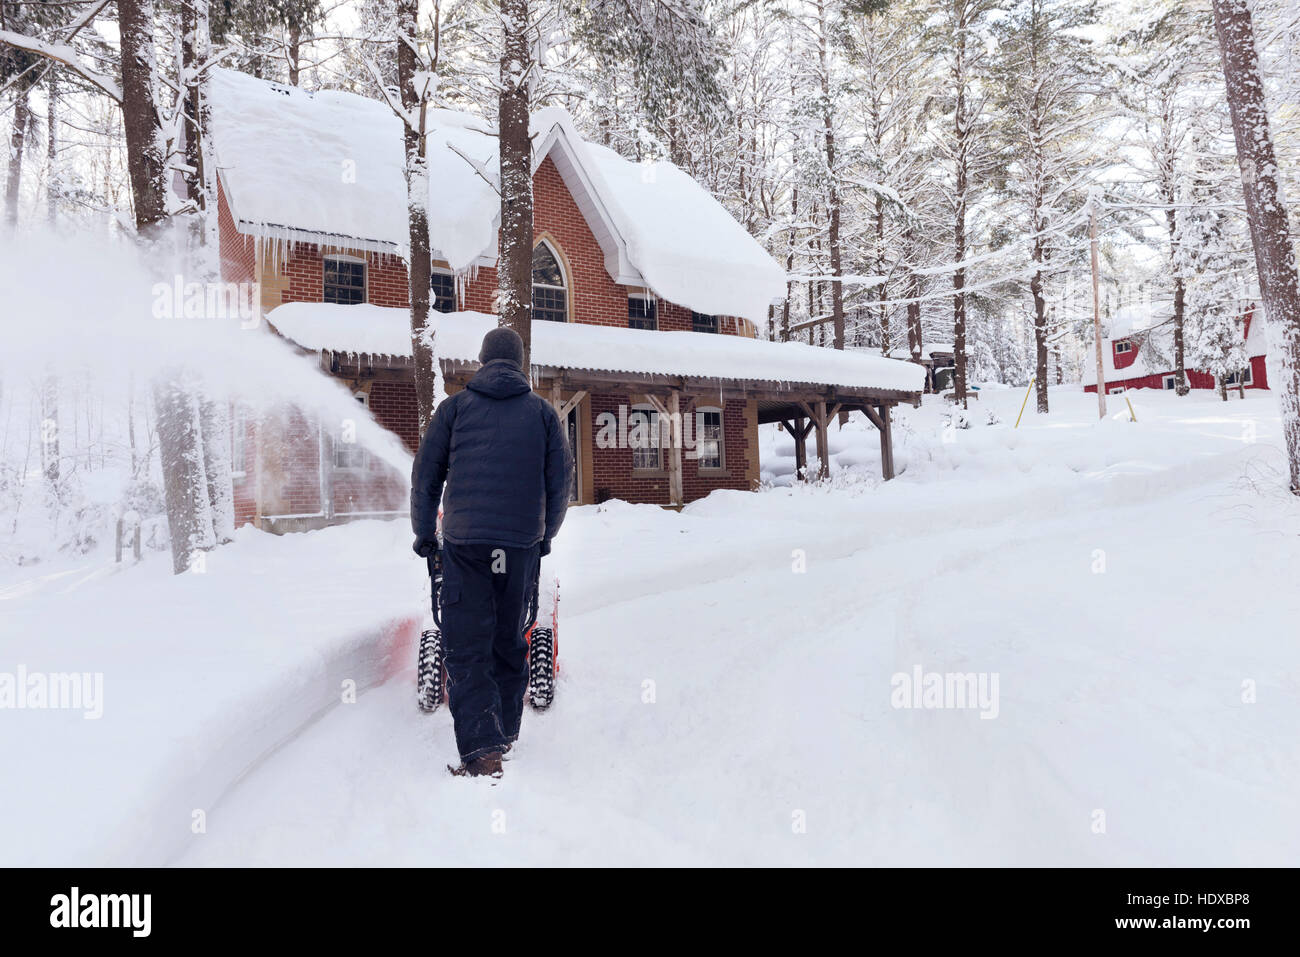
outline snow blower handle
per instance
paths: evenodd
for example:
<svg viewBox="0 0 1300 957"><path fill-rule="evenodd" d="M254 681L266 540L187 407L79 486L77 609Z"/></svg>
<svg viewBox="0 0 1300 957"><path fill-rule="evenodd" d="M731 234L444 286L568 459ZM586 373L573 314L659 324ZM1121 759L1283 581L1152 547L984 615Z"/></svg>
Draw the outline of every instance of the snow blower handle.
<svg viewBox="0 0 1300 957"><path fill-rule="evenodd" d="M536 624L539 615L540 605L540 586L541 560L539 556L532 584L531 597L529 608L529 618L524 628L525 635L531 631Z"/></svg>
<svg viewBox="0 0 1300 957"><path fill-rule="evenodd" d="M440 603L440 594L443 575L443 565L441 548L429 555L428 564L431 582L431 600L433 617L436 626L441 630Z"/></svg>

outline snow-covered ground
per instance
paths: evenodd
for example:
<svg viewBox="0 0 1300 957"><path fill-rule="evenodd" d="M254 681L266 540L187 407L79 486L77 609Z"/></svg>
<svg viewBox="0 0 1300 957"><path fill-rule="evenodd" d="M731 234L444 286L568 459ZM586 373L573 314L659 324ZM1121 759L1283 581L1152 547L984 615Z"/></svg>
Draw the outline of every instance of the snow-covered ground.
<svg viewBox="0 0 1300 957"><path fill-rule="evenodd" d="M788 487L792 451L783 434L765 429L762 454L772 487L758 494L716 493L679 513L619 503L573 510L551 558L561 582L561 682L551 711L527 714L522 738L500 782L451 778L444 767L455 758L448 714L420 715L414 705L408 628L390 625L424 608L428 588L400 525L363 524L277 540L251 531L211 556L205 576L167 577L162 558L113 576L81 572L0 590L0 669L104 671L104 717L47 711L0 712L0 748L15 775L0 792L0 862L151 861L190 864L804 863L875 864L1293 864L1300 859L1300 589L1300 504L1285 494L1276 401L1266 393L1239 400L1133 393L1138 422L1111 396L1111 418L1097 422L1095 396L1055 389L1053 414L1012 426L1023 392L985 390L965 429L948 427L941 401L898 413L898 480L879 483L876 432L855 422L832 436L833 481L817 487ZM916 671L981 675L991 696L977 708L899 708L898 677ZM357 702L342 703L339 684L357 674Z"/></svg>

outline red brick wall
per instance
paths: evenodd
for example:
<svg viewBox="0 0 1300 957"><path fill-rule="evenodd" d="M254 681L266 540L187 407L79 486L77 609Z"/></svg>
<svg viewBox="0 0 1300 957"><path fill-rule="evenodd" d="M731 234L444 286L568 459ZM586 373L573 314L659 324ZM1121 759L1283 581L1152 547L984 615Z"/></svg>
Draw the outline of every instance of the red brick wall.
<svg viewBox="0 0 1300 957"><path fill-rule="evenodd" d="M419 441L417 397L414 382L381 380L373 383L370 388L368 401L369 407L377 422L398 435L409 450L413 453L417 450Z"/></svg>
<svg viewBox="0 0 1300 957"><path fill-rule="evenodd" d="M257 465L256 429L251 412L245 419L243 427L245 475L241 476L236 475L233 480L235 519L237 527L256 520L255 477ZM231 415L232 428L237 427L232 404Z"/></svg>
<svg viewBox="0 0 1300 957"><path fill-rule="evenodd" d="M238 233L219 178L218 177L218 217L220 252L220 272L224 282L252 282L256 279L255 262L256 247L254 238ZM237 476L233 479L235 518L237 526L253 521L256 513L254 473L255 469L255 438L253 426L249 422L245 430L245 448L247 471L243 477Z"/></svg>
<svg viewBox="0 0 1300 957"><path fill-rule="evenodd" d="M220 268L222 279L228 282L251 282L255 280L255 238L238 232L226 199L224 189L218 177L218 216L220 255Z"/></svg>
<svg viewBox="0 0 1300 957"><path fill-rule="evenodd" d="M322 510L319 475L320 437L317 423L295 407L285 411L279 440L271 444L276 456L274 481L278 483L279 507L275 509L275 514L314 514ZM260 454L270 454L272 449L262 448ZM266 469L266 462L259 462L260 467Z"/></svg>
<svg viewBox="0 0 1300 957"><path fill-rule="evenodd" d="M534 242L546 236L558 249L570 284L570 321L626 328L628 324L627 305L628 294L638 290L615 283L605 268L604 253L552 161L548 157L539 167L534 178ZM495 267L482 267L468 281L463 309L493 314L498 279ZM659 299L657 307L659 329L666 331L689 331L692 327L690 309ZM732 334L737 332L735 319L722 317L719 324L722 332Z"/></svg>
<svg viewBox="0 0 1300 957"><path fill-rule="evenodd" d="M323 263L325 254L319 245L311 244L294 244L287 252L279 267L280 273L288 277L288 286L282 293L281 302L321 302L323 297ZM369 252L364 255L366 262L367 301L376 305L401 308L408 307L408 283L405 266L400 258L385 254Z"/></svg>
<svg viewBox="0 0 1300 957"><path fill-rule="evenodd" d="M723 407L724 468L721 472L700 470L696 460L683 451L683 493L688 502L705 496L715 489L749 490L746 474L746 455L751 440L745 430L745 403L740 400L728 400ZM666 468L668 451L664 450L661 455L665 468L661 475L634 473L632 469L632 450L628 448L593 449L583 450L592 456L593 491L597 500L612 497L635 503L666 505L670 503L668 479ZM632 406L628 395L597 393L590 396L591 432L593 437L599 433L598 418L604 411L619 415L619 405Z"/></svg>

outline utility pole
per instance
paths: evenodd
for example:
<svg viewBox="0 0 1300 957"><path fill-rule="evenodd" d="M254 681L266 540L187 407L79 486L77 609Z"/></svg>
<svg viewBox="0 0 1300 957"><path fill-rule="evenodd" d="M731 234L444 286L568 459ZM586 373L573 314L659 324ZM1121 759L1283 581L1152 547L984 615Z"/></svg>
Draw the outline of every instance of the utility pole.
<svg viewBox="0 0 1300 957"><path fill-rule="evenodd" d="M1098 403L1100 420L1106 417L1106 408L1103 351L1100 312L1098 234L1097 226L1098 216L1098 209L1101 204L1100 191L1093 187L1089 195L1091 272L1094 320L1094 330Z"/></svg>

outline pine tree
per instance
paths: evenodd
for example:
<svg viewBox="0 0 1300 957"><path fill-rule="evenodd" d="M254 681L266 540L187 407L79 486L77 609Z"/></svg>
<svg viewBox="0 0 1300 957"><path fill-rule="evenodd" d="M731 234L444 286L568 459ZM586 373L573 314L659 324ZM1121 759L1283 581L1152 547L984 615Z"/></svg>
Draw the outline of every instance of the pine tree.
<svg viewBox="0 0 1300 957"><path fill-rule="evenodd" d="M1037 410L1040 414L1049 412L1048 340L1053 331L1049 326L1048 285L1065 264L1055 261L1076 244L1082 230L1075 213L1082 203L1082 193L1090 176L1088 144L1103 123L1097 107L1100 96L1094 53L1082 32L1097 21L1094 5L1070 0L1017 0L996 23L994 33L1000 44L996 73L1000 101L1001 129L1007 142L1006 193L1023 215L1019 228L1027 235L1031 267L1028 285L1033 307ZM1072 233L1067 223L1072 218L1076 221Z"/></svg>

